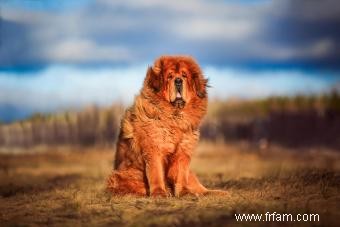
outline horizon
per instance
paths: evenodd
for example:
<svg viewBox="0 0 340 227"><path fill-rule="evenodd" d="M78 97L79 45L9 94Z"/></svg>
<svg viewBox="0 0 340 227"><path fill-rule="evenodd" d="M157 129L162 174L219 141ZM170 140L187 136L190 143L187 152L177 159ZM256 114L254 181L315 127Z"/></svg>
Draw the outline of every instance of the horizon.
<svg viewBox="0 0 340 227"><path fill-rule="evenodd" d="M76 66L51 66L37 72L5 72L0 72L0 87L3 87L0 97L0 120L6 124L18 120L23 120L37 113L48 114L57 112L78 111L90 106L107 107L116 104L127 106L131 105L135 96L141 89L146 71L148 65L141 65L133 67L120 67L90 68L82 69ZM217 100L225 101L232 100L250 100L263 99L274 96L285 96L290 97L298 95L319 95L328 93L333 89L338 89L338 77L332 72L307 71L298 69L284 70L280 69L264 70L257 71L231 67L217 68L209 66L202 69L209 80L208 92L210 101ZM319 77L322 72L323 78ZM40 85L44 86L37 89Z"/></svg>

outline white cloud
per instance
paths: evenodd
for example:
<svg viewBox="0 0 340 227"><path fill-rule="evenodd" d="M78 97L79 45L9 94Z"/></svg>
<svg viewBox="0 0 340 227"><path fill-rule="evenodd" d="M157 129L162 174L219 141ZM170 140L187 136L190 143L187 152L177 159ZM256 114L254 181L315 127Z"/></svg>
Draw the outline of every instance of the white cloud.
<svg viewBox="0 0 340 227"><path fill-rule="evenodd" d="M324 73L312 72L297 70L274 70L256 71L231 68L222 68L207 67L205 73L210 79L210 83L212 87L210 90L210 97L222 99L233 97L244 98L261 98L276 95L282 95L289 96L299 94L307 94L325 92L329 90L332 85L338 80L336 76L329 73Z"/></svg>
<svg viewBox="0 0 340 227"><path fill-rule="evenodd" d="M33 39L39 41L41 45L48 45L56 40L59 42L69 42L69 39L76 39L87 34L95 32L106 33L113 33L121 31L129 31L152 24L155 31L163 29L178 37L177 39L181 38L199 41L224 41L248 40L255 33L259 31L262 18L260 15L269 8L264 5L242 5L231 3L196 0L181 1L133 0L120 0L116 1L104 0L100 0L94 5L90 4L77 10L70 12L55 12L15 10L6 10L3 16L6 19L17 22L35 25L31 35ZM95 13L92 9L98 7L102 7L101 13ZM159 11L160 12L156 20L153 15ZM116 9L122 8L121 12ZM88 48L85 44L84 48Z"/></svg>
<svg viewBox="0 0 340 227"><path fill-rule="evenodd" d="M23 76L17 75L13 73L0 73L0 103L3 104L5 103L37 110L38 111L47 111L68 108L75 108L92 104L105 105L109 105L113 102L122 102L126 103L132 101L134 94L138 93L146 72L146 66L130 68L119 68L85 69L62 66L53 66L45 70Z"/></svg>
<svg viewBox="0 0 340 227"><path fill-rule="evenodd" d="M71 39L69 40L64 40L56 44L45 50L45 58L55 60L62 62L74 62L83 63L94 61L94 62L107 61L129 61L133 60L132 55L128 49L121 46L102 46L97 44L90 40L82 39Z"/></svg>
<svg viewBox="0 0 340 227"><path fill-rule="evenodd" d="M109 105L114 102L121 102L128 104L132 102L134 95L138 94L143 82L146 73L147 65L143 65L123 68L95 68L91 69L77 68L65 66L54 66L50 67L45 70L25 75L17 75L13 73L0 72L0 104L9 104L36 111L50 111L88 106L92 104L103 105ZM312 73L294 70L274 71L248 71L232 68L227 68L205 67L204 72L210 80L209 96L213 99L216 98L223 99L232 97L253 98L263 97L271 95L292 95L300 93L320 92L327 90L330 86L336 82L336 77L329 76L323 79L320 75L327 76L327 74Z"/></svg>
<svg viewBox="0 0 340 227"><path fill-rule="evenodd" d="M5 6L1 12L4 22L0 29L4 29L0 51L0 65L35 64L122 63L137 64L165 53L177 53L190 54L207 64L214 64L219 65L230 62L238 64L247 64L266 63L271 64L281 63L289 65L293 63L300 64L315 64L315 60L332 59L334 63L340 57L335 51L339 46L339 38L336 29L336 23L339 19L340 5L333 0L328 0L323 3L315 1L270 1L266 0L246 1L220 1L198 0L175 1L141 0L100 0L87 2L80 7L76 7L71 10L37 10Z"/></svg>
<svg viewBox="0 0 340 227"><path fill-rule="evenodd" d="M147 0L118 0L114 1L108 0L99 0L99 2L112 7L125 7L125 8L142 10L151 9L165 9L170 11L186 13L201 12L205 10L209 11L211 8L215 9L214 5L223 5L217 2L210 2L199 0L192 0L180 1L176 0L172 1Z"/></svg>
<svg viewBox="0 0 340 227"><path fill-rule="evenodd" d="M247 40L255 35L258 31L258 24L254 21L243 20L237 19L226 21L222 21L218 19L209 19L195 18L193 19L187 19L181 22L177 21L177 23L173 24L173 29L176 34L177 32L179 36L186 39L204 41L219 41L223 40L223 42L237 41L238 42L242 41Z"/></svg>

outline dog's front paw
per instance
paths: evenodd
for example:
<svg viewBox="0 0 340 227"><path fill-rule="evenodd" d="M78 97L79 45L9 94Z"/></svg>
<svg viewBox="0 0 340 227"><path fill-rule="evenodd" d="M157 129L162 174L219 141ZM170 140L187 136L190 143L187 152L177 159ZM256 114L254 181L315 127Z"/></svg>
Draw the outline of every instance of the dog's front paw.
<svg viewBox="0 0 340 227"><path fill-rule="evenodd" d="M186 187L184 187L180 184L176 184L174 187L174 194L176 197L180 197L189 195L198 196L198 193L189 189Z"/></svg>
<svg viewBox="0 0 340 227"><path fill-rule="evenodd" d="M154 189L153 189L150 194L152 197L168 197L169 195L169 193L164 189L159 187Z"/></svg>

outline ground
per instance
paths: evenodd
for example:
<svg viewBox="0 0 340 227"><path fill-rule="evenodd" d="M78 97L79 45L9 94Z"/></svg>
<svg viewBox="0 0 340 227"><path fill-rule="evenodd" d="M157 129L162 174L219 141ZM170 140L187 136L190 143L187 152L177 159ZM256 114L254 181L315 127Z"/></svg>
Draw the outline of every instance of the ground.
<svg viewBox="0 0 340 227"><path fill-rule="evenodd" d="M295 150L276 146L272 146L262 149L256 149L246 143L228 144L200 143L192 161L192 169L196 172L203 184L210 188L223 189L229 191L229 196L218 196L171 198L155 198L124 196L113 196L105 191L105 182L112 168L114 154L113 148L45 147L30 148L24 151L15 149L11 151L2 147L0 157L0 226L38 226L43 225L66 226L198 226L265 225L332 226L338 226L340 195L340 154L334 151L319 148ZM319 221L297 222L240 222L236 222L235 215L244 213L265 214L266 212L282 214L290 213L294 215L301 214L319 214ZM5 154L13 151L17 154Z"/></svg>

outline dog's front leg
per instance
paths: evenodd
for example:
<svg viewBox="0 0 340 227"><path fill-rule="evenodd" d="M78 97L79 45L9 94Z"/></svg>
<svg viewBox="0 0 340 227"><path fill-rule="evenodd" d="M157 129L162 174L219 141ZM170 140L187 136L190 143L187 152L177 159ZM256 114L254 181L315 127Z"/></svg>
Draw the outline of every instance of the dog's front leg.
<svg viewBox="0 0 340 227"><path fill-rule="evenodd" d="M173 191L175 196L180 196L185 193L185 188L188 183L189 171L190 157L182 151L180 149L172 156L167 176L167 177L169 181L173 186Z"/></svg>
<svg viewBox="0 0 340 227"><path fill-rule="evenodd" d="M197 143L199 136L199 131L193 131L192 133L188 133L184 134L180 143L178 144L175 152L171 158L169 168L167 174L167 178L169 182L173 185L173 190L176 197L187 194L196 194L196 191L193 191L188 187L190 182L190 172L189 170L191 158L194 149Z"/></svg>
<svg viewBox="0 0 340 227"><path fill-rule="evenodd" d="M164 169L162 159L159 155L153 154L149 154L151 155L147 155L144 157L145 161L145 168L147 179L148 179L149 189L150 196L161 196L165 197L169 195L168 194L165 186L164 175Z"/></svg>

